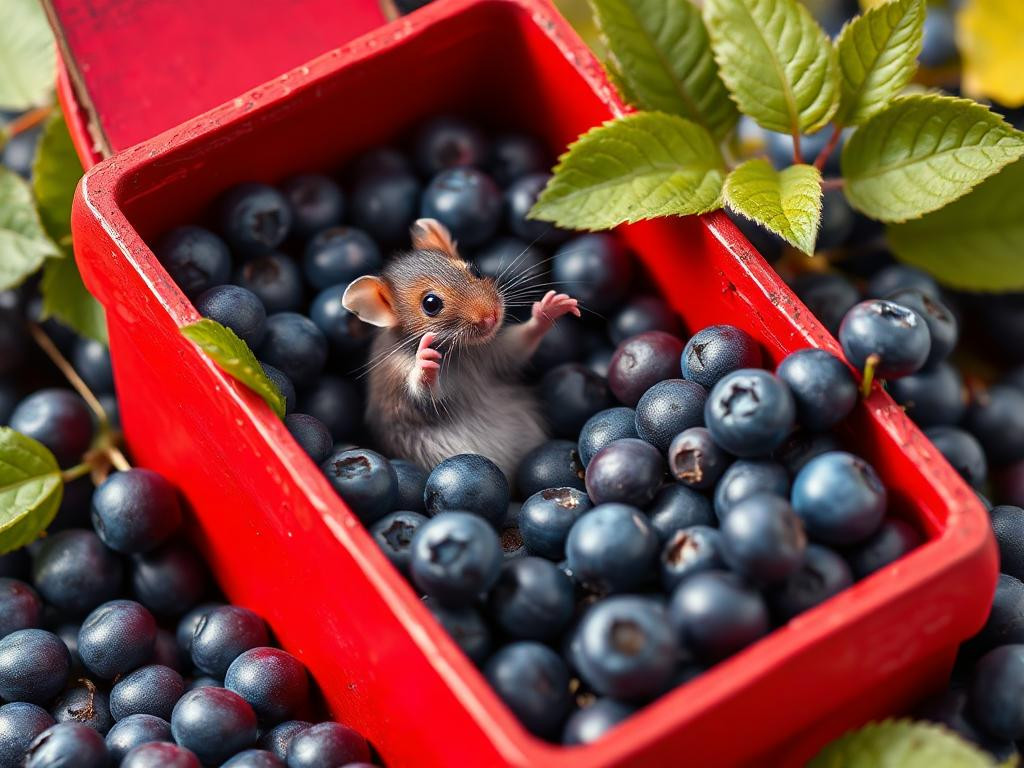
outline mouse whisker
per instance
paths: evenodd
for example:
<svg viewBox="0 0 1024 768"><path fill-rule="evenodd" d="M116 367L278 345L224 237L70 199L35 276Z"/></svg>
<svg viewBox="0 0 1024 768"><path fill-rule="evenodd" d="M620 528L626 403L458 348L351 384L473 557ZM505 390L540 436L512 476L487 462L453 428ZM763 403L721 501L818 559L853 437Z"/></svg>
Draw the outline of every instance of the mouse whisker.
<svg viewBox="0 0 1024 768"><path fill-rule="evenodd" d="M500 281L505 274L520 261L539 240L544 235L538 235L521 251L519 255L514 258L499 274L495 279L495 282Z"/></svg>

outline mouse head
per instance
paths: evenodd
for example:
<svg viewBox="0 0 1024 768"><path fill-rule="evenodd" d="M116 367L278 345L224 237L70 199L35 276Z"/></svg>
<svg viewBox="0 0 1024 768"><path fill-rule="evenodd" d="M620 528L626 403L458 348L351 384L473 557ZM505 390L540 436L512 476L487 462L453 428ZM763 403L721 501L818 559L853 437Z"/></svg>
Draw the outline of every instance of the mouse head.
<svg viewBox="0 0 1024 768"><path fill-rule="evenodd" d="M393 328L405 335L420 336L428 331L436 333L441 343L479 344L489 341L496 335L503 319L504 309L503 301L493 280L480 275L474 266L460 257L447 229L435 219L419 219L410 228L414 251L394 257L379 276L361 276L349 285L343 297L343 306L364 321L380 327Z"/></svg>

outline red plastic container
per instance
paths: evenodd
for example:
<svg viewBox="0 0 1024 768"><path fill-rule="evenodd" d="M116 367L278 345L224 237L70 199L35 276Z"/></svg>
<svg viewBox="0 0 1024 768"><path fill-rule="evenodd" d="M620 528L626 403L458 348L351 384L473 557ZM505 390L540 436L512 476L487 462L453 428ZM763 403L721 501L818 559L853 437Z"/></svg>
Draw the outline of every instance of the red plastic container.
<svg viewBox="0 0 1024 768"><path fill-rule="evenodd" d="M439 0L431 6L324 55L203 115L101 163L83 179L73 212L76 252L86 283L107 308L114 367L127 439L138 463L158 469L179 485L194 510L195 533L228 597L266 616L281 642L309 666L336 717L367 734L390 766L561 766L800 764L825 741L868 719L898 713L917 697L944 684L957 644L981 627L996 583L996 553L986 513L974 495L883 391L877 390L849 419L845 438L880 470L896 509L930 537L919 549L653 704L594 746L566 749L541 742L526 733L430 615L263 402L225 376L177 332L198 315L153 256L147 243L174 224L200 219L220 191L243 179L276 180L293 171L341 167L355 152L402 135L421 119L450 109L472 115L486 125L519 128L538 134L556 152L578 133L625 110L596 61L556 12L544 0ZM836 344L722 214L629 226L621 232L691 330L722 321L739 325L758 338L774 361L809 344L836 351Z"/></svg>

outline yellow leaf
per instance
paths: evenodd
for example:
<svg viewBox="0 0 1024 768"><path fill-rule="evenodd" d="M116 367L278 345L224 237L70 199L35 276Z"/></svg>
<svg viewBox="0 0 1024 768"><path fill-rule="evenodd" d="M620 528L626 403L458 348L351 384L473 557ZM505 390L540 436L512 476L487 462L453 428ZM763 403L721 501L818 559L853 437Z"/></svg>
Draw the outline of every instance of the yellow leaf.
<svg viewBox="0 0 1024 768"><path fill-rule="evenodd" d="M957 17L957 39L963 62L963 90L968 95L993 99L1010 108L1024 106L1024 3L1019 0L968 0Z"/></svg>

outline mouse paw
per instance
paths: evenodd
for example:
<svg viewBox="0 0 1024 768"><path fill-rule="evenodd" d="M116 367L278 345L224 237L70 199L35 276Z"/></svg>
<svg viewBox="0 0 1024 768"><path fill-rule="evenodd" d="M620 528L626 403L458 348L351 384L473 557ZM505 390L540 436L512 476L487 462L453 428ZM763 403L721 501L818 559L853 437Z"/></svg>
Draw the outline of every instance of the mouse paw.
<svg viewBox="0 0 1024 768"><path fill-rule="evenodd" d="M581 315L577 299L562 293L557 293L552 290L547 292L541 300L534 303L532 307L532 317L536 320L549 325L563 315L572 314L578 317Z"/></svg>
<svg viewBox="0 0 1024 768"><path fill-rule="evenodd" d="M421 339L418 346L416 356L416 373L420 384L427 388L433 388L437 383L440 371L440 362L443 356L439 351L430 347L435 339L435 334L427 332Z"/></svg>

